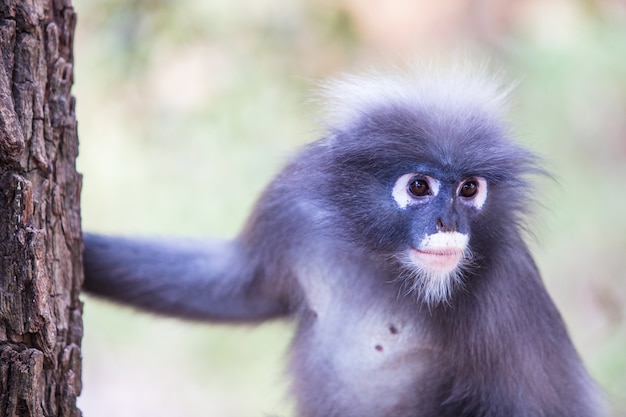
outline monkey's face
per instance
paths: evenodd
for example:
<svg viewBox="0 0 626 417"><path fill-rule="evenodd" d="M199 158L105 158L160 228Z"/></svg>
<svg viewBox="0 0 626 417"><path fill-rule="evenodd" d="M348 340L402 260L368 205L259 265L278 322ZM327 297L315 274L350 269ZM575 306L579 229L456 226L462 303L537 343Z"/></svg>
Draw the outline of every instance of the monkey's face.
<svg viewBox="0 0 626 417"><path fill-rule="evenodd" d="M504 130L485 116L473 113L425 115L419 112L403 112L394 107L373 112L345 130L338 132L320 149L331 152L330 164L321 166L328 174L323 182L331 206L337 208L341 224L333 223L335 227L347 231L348 238L363 248L374 251L390 261L393 268L400 266L402 285L431 305L449 301L464 281L468 282L472 268L488 261L493 249L503 244L504 231L517 227L527 202L529 189L522 175L533 172L535 161L531 154L509 141Z"/></svg>
<svg viewBox="0 0 626 417"><path fill-rule="evenodd" d="M434 304L448 299L454 287L461 279L463 270L471 263L472 254L469 248L470 233L472 220L482 209L486 202L488 194L488 182L484 177L472 176L458 180L449 175L443 175L435 171L429 171L428 174L422 172L405 174L396 179L391 190L391 197L405 220L404 225L407 229L407 240L396 256L401 262L408 275L406 282L410 290L416 292L427 304Z"/></svg>

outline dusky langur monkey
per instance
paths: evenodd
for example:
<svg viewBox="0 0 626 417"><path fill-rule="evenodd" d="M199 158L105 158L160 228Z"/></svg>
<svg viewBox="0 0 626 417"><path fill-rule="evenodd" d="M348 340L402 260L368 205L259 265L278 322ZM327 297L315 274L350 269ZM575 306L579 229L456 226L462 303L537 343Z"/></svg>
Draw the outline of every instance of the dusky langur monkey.
<svg viewBox="0 0 626 417"><path fill-rule="evenodd" d="M231 240L201 240L118 237L84 234L85 288L88 292L153 312L185 318L223 322L253 322L288 317L298 322L289 360L299 417L588 417L602 414L597 388L584 369L522 237L525 217L534 192L528 176L544 173L535 155L510 140L503 113L507 93L497 80L478 75L475 69L445 72L412 70L403 74L351 76L325 85L324 94L328 118L324 138L304 148L264 191L240 234Z"/></svg>

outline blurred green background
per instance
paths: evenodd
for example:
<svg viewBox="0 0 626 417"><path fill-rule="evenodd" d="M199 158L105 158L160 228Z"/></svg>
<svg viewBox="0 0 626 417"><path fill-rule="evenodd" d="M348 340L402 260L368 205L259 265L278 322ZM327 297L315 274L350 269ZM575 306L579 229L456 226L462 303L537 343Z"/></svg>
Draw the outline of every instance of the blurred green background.
<svg viewBox="0 0 626 417"><path fill-rule="evenodd" d="M530 242L548 286L591 373L608 393L616 417L626 415L626 13L623 0L502 0L338 0L74 0L79 19L76 35L75 88L80 141L79 169L84 175L82 224L86 230L112 233L208 236L233 236L239 230L257 195L299 146L318 138L318 108L308 100L316 81L341 74L438 56L446 59L459 53L490 61L520 83L513 96L512 118L517 138L545 157L557 180L537 183L541 204L532 227L537 237ZM189 323L146 315L85 296L84 386L79 402L85 416L213 416L218 417L293 416L284 367L286 350L292 330L288 323L271 323L252 328Z"/></svg>

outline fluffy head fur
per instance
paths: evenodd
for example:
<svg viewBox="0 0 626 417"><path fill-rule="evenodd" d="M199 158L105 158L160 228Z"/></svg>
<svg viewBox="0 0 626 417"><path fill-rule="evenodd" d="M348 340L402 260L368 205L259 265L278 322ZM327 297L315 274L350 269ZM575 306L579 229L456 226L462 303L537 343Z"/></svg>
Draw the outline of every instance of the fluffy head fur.
<svg viewBox="0 0 626 417"><path fill-rule="evenodd" d="M351 75L321 84L319 92L319 97L325 111L326 121L333 129L345 127L366 114L383 106L387 107L391 106L438 113L443 117L451 117L456 118L460 115L470 115L478 111L483 115L501 122L508 108L508 96L514 85L507 86L499 76L487 76L485 65L476 66L468 63L460 63L445 69L433 65L415 65L405 71L397 71L390 73L373 72L369 74Z"/></svg>

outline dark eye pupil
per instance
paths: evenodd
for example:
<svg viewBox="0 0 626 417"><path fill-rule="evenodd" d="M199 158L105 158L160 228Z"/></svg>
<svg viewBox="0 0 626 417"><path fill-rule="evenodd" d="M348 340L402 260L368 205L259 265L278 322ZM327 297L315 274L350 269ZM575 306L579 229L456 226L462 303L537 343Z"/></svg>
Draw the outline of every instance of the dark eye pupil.
<svg viewBox="0 0 626 417"><path fill-rule="evenodd" d="M415 196L420 197L425 196L429 194L429 187L427 182L423 179L414 179L409 185L409 191Z"/></svg>
<svg viewBox="0 0 626 417"><path fill-rule="evenodd" d="M478 189L477 185L475 181L468 181L462 185L460 192L461 197L472 197L476 194Z"/></svg>

